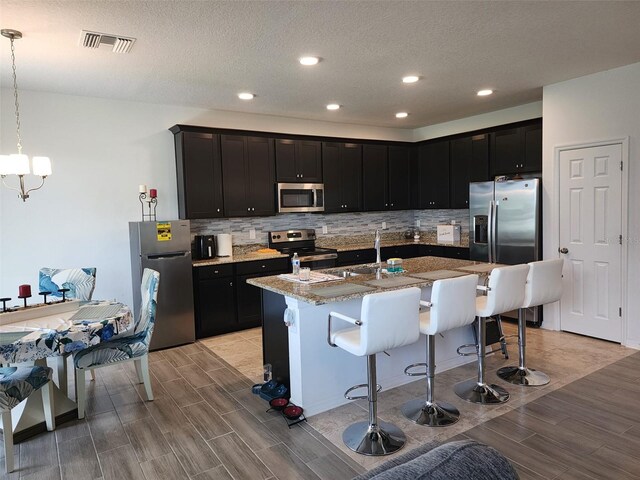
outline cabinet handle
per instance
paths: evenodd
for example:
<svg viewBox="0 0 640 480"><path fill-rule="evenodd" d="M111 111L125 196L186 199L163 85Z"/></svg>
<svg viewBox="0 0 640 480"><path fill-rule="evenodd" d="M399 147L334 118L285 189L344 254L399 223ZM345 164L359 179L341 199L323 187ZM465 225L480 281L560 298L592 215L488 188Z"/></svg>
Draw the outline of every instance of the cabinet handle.
<svg viewBox="0 0 640 480"><path fill-rule="evenodd" d="M233 282L230 282L230 286L233 286Z"/></svg>
<svg viewBox="0 0 640 480"><path fill-rule="evenodd" d="M260 267L265 268L266 268L266 265L263 265Z"/></svg>
<svg viewBox="0 0 640 480"><path fill-rule="evenodd" d="M218 214L220 211L219 207L217 210Z"/></svg>
<svg viewBox="0 0 640 480"><path fill-rule="evenodd" d="M388 207L388 205L389 204L385 203L385 207Z"/></svg>
<svg viewBox="0 0 640 480"><path fill-rule="evenodd" d="M391 204L392 208L394 205L392 202Z"/></svg>
<svg viewBox="0 0 640 480"><path fill-rule="evenodd" d="M251 211L251 208L249 207L248 206L247 211Z"/></svg>
<svg viewBox="0 0 640 480"><path fill-rule="evenodd" d="M220 272L218 270L214 270L214 274L218 274Z"/></svg>

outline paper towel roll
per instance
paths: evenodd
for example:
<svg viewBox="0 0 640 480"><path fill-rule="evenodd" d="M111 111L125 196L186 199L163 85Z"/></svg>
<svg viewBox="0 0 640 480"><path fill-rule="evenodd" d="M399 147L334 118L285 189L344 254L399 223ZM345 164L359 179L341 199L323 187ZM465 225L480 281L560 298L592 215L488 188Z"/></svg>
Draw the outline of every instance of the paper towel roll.
<svg viewBox="0 0 640 480"><path fill-rule="evenodd" d="M216 245L216 255L220 257L227 257L232 256L232 234L218 234L216 240L217 240Z"/></svg>

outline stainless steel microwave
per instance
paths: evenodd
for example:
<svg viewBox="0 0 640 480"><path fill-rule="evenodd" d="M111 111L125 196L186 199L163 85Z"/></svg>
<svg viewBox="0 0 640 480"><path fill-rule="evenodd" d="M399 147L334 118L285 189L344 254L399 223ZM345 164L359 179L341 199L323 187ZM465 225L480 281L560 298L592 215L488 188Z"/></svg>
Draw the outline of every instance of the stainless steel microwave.
<svg viewBox="0 0 640 480"><path fill-rule="evenodd" d="M277 192L278 212L282 213L303 212L324 212L324 184L298 183L277 183Z"/></svg>

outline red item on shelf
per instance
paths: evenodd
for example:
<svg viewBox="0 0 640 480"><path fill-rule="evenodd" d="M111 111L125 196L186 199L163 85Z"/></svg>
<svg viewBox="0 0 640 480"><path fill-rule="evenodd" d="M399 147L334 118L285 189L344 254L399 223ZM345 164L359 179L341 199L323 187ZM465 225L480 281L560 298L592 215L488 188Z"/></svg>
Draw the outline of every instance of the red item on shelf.
<svg viewBox="0 0 640 480"><path fill-rule="evenodd" d="M20 285L19 288L19 297L30 297L31 295L31 287L32 286L24 284L26 285Z"/></svg>
<svg viewBox="0 0 640 480"><path fill-rule="evenodd" d="M149 190L150 196L150 198L157 198L157 189L153 189L153 188Z"/></svg>

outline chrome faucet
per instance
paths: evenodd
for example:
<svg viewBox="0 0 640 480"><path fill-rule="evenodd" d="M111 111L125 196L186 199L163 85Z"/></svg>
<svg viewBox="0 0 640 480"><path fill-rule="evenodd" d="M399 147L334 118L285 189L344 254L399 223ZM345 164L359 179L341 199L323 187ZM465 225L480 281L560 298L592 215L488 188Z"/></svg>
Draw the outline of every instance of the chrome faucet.
<svg viewBox="0 0 640 480"><path fill-rule="evenodd" d="M374 248L376 251L376 262L378 265L381 264L381 260L380 241L380 234L378 229L376 229L374 243Z"/></svg>

